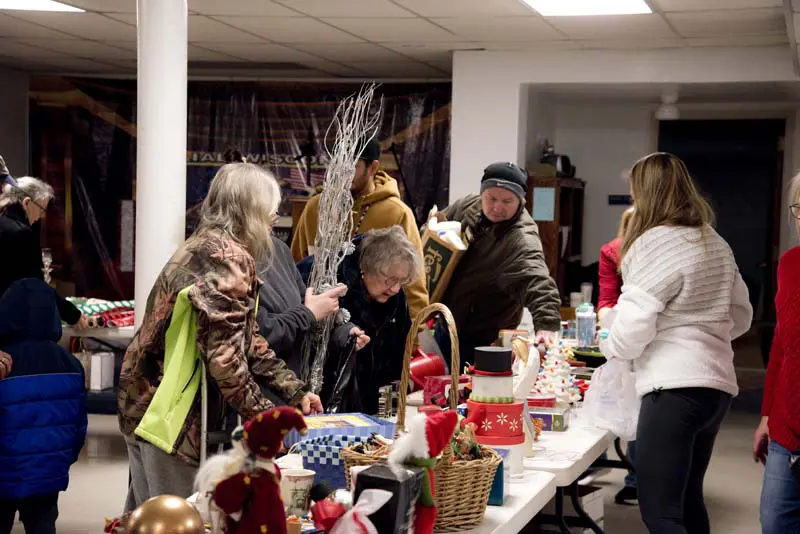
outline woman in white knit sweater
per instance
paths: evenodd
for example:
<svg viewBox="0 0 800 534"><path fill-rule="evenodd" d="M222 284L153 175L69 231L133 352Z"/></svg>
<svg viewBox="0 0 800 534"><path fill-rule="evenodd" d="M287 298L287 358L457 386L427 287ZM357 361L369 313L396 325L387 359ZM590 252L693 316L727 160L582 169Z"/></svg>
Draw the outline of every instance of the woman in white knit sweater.
<svg viewBox="0 0 800 534"><path fill-rule="evenodd" d="M630 172L631 191L637 209L620 246L623 286L607 338L600 343L605 355L631 361L642 404L638 423L636 468L642 517L651 533L706 534L711 530L703 498L703 482L719 427L738 388L734 368L731 341L749 330L752 314L747 291L729 245L712 229L713 211L697 190L683 162L672 154L654 153L638 161Z"/></svg>

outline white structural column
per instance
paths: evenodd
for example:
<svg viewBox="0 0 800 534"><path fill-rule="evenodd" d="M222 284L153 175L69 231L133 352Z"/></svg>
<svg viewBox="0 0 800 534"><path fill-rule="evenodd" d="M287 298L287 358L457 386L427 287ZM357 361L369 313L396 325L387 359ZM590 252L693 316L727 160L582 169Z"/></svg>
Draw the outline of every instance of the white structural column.
<svg viewBox="0 0 800 534"><path fill-rule="evenodd" d="M141 325L148 295L161 269L184 239L185 231L187 109L187 57L188 9L187 0L137 0L138 53L136 223L135 246L135 272L136 326Z"/></svg>

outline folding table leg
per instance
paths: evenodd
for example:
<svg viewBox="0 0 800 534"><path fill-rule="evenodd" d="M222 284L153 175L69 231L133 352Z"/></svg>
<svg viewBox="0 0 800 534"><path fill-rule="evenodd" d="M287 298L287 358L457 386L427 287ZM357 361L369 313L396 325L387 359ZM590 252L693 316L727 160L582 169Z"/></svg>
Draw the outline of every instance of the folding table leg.
<svg viewBox="0 0 800 534"><path fill-rule="evenodd" d="M556 507L555 518L556 523L562 534L571 534L571 530L567 524L565 519L563 506L564 490L561 486L556 488L555 503L555 509Z"/></svg>
<svg viewBox="0 0 800 534"><path fill-rule="evenodd" d="M582 526L591 529L596 534L604 534L603 530L596 523L584 510L580 501L579 488L577 481L571 484L568 488L570 495L572 504L576 514L577 515Z"/></svg>

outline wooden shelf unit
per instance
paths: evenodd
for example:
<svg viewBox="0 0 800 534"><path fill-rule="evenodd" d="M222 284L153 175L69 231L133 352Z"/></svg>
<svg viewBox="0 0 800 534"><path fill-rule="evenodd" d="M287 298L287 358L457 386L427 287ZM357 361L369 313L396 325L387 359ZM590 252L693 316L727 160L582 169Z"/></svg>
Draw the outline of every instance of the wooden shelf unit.
<svg viewBox="0 0 800 534"><path fill-rule="evenodd" d="M582 260L585 182L579 179L537 175L533 173L529 175L528 188L527 209L533 215L538 227L548 267L552 276L557 282L562 299L568 299L568 269L570 265L580 267ZM554 202L551 218L547 212L546 217L536 220L540 214L533 213L534 199L537 190L542 192L546 190L554 190ZM551 193L548 191L548 201Z"/></svg>

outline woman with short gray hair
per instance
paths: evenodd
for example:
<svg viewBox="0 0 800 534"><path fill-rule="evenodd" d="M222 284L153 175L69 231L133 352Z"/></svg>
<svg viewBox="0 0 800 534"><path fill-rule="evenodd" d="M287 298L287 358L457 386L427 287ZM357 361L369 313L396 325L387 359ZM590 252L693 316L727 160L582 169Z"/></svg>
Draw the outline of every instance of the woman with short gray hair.
<svg viewBox="0 0 800 534"><path fill-rule="evenodd" d="M55 197L53 188L41 180L30 177L22 177L12 181L7 179L0 195L0 249L4 259L0 264L0 297L13 282L25 278L34 278L44 281L43 263L37 222L44 216L50 202ZM61 318L67 323L81 327L86 326L86 321L79 310L64 298L57 297L58 307Z"/></svg>
<svg viewBox="0 0 800 534"><path fill-rule="evenodd" d="M335 330L329 349L329 355L324 368L324 382L321 394L326 411L378 413L378 388L399 379L401 374L405 341L411 322L404 288L420 274L422 261L416 249L399 225L388 228L372 230L354 239L355 251L344 259L339 269L338 281L346 285L349 291L341 298L341 307L349 311L351 324ZM312 255L298 266L307 282L314 261ZM349 344L347 339L338 339L339 334L349 338ZM361 351L355 356L356 349Z"/></svg>

